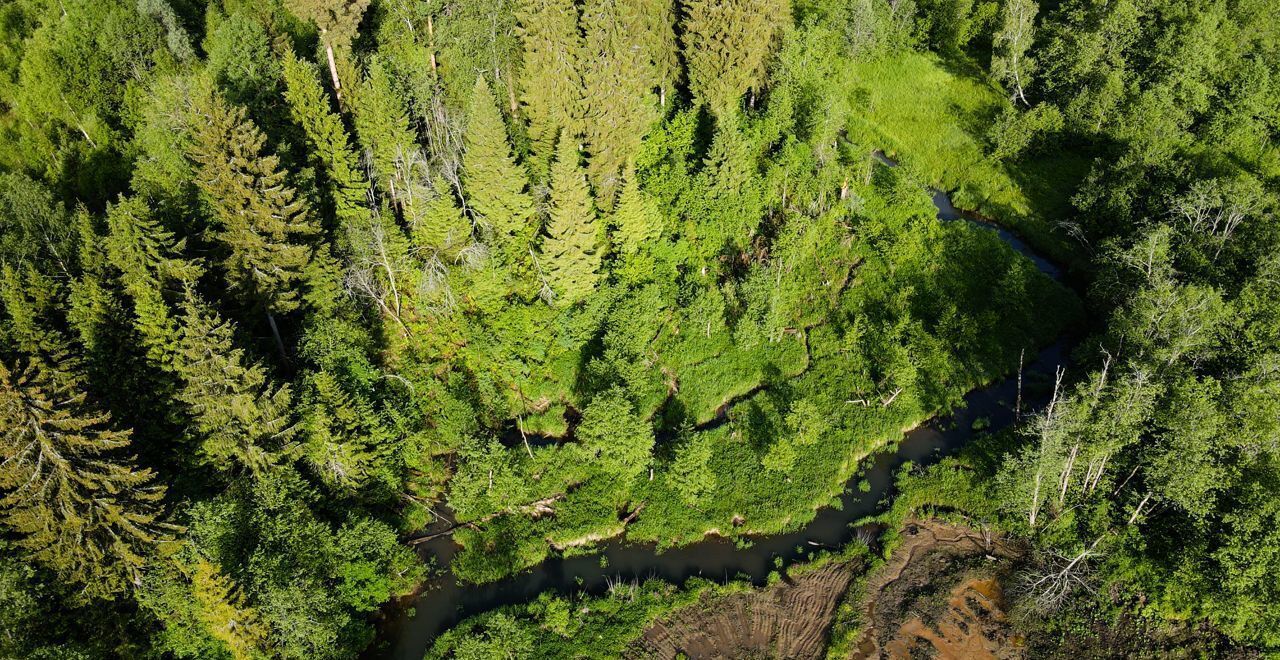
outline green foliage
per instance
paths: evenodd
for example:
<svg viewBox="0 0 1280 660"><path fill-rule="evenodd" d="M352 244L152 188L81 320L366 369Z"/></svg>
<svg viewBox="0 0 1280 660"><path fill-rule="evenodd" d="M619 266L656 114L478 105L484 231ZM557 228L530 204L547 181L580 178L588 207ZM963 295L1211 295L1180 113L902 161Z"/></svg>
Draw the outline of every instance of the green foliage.
<svg viewBox="0 0 1280 660"><path fill-rule="evenodd" d="M74 377L34 360L17 374L0 364L0 450L6 458L0 466L0 487L6 492L0 503L4 526L19 537L18 543L31 559L56 572L61 579L80 585L82 599L109 598L135 584L153 547L166 539L173 527L160 522L157 504L164 496L165 487L153 483L156 474L121 455L130 444L130 432L111 428L109 415L90 408Z"/></svg>
<svg viewBox="0 0 1280 660"><path fill-rule="evenodd" d="M641 189L637 173L632 169L628 174L616 209L611 219L611 223L616 229L614 235L619 249L624 255L631 256L653 246L660 238L663 228L663 216L657 201L648 193Z"/></svg>
<svg viewBox="0 0 1280 660"><path fill-rule="evenodd" d="M1275 579L1280 264L1278 24L1268 1L1068 0L581 0L166 2L162 0L11 0L0 11L0 511L0 655L20 657L354 657L370 645L375 610L414 587L425 569L402 540L449 510L460 524L447 579L488 582L620 536L669 548L717 533L738 539L800 528L839 494L867 458L922 421L962 406L964 393L1007 374L1070 326L1088 333L1047 409L1025 407L1050 385L1028 374L1019 429L989 433L954 460L903 472L890 521L917 509L957 511L1027 540L1030 564L1083 554L1085 588L1054 596L1010 590L1029 640L1070 633L1079 613L1208 623L1237 642L1278 649ZM680 591L648 584L604 598L550 595L472 619L440 637L433 655L459 657L620 655L649 622L703 587ZM1085 325L1079 300L979 223L938 221L927 188L947 191L964 218L980 214L1057 260L1064 280L1089 291ZM845 646L853 623L846 606L839 633Z"/></svg>
<svg viewBox="0 0 1280 660"><path fill-rule="evenodd" d="M537 231L533 200L527 193L527 174L516 164L496 102L486 80L481 76L475 82L468 113L469 121L465 137L462 184L468 202L478 220L491 228L495 246L506 263L515 264L523 261Z"/></svg>
<svg viewBox="0 0 1280 660"><path fill-rule="evenodd" d="M278 157L264 154L266 137L246 118L244 108L229 105L215 94L211 96L199 115L202 121L191 147L190 157L198 165L197 182L206 197L216 224L214 235L226 254L221 263L228 283L253 303L261 305L269 312L287 312L297 308L299 282L313 252L307 242L316 232L306 204L285 182L286 173L280 169Z"/></svg>
<svg viewBox="0 0 1280 660"><path fill-rule="evenodd" d="M669 74L661 73L658 60L662 60L671 44L664 42L675 37L660 31L671 27L641 19L643 9L610 0L593 0L584 7L582 21L586 36L583 51L583 68L586 144L590 155L588 170L601 207L611 208L620 185L619 177L628 158L637 151L642 140L658 118L659 99L651 92L656 88L665 88ZM561 139L574 134L566 130ZM663 20L660 13L655 20Z"/></svg>
<svg viewBox="0 0 1280 660"><path fill-rule="evenodd" d="M521 0L517 3L516 16L523 55L519 84L521 106L530 123L530 133L536 151L544 162L548 159L557 136L563 132L572 142L584 133L585 106L583 77L585 69L584 63L591 60L585 52L578 24L579 9L572 0Z"/></svg>
<svg viewBox="0 0 1280 660"><path fill-rule="evenodd" d="M595 287L600 263L599 247L600 233L597 228L596 213L590 191L579 161L580 156L576 146L567 136L562 136L552 169L550 206L546 240L542 244L539 266L549 292L547 298L562 306L572 305L589 295Z"/></svg>
<svg viewBox="0 0 1280 660"><path fill-rule="evenodd" d="M590 458L598 462L601 468L614 476L618 484L626 484L642 473L650 463L654 441L652 426L635 413L632 405L623 395L622 391L612 391L596 397L587 407L577 428L577 439Z"/></svg>
<svg viewBox="0 0 1280 660"><path fill-rule="evenodd" d="M699 102L708 104L717 114L731 112L738 108L744 94L751 92L754 97L763 91L768 58L779 32L791 17L789 0L769 0L765 2L746 0L732 0L725 2L710 0L687 0L684 4L684 15L682 40L691 91Z"/></svg>
<svg viewBox="0 0 1280 660"><path fill-rule="evenodd" d="M189 293L184 301L177 345L176 370L184 385L174 398L186 406L192 421L192 431L198 440L202 461L224 471L239 466L256 473L265 469L274 459L274 453L290 440L296 429L292 423L291 396L289 387L269 384L262 367L251 362L240 348L235 347L233 327Z"/></svg>

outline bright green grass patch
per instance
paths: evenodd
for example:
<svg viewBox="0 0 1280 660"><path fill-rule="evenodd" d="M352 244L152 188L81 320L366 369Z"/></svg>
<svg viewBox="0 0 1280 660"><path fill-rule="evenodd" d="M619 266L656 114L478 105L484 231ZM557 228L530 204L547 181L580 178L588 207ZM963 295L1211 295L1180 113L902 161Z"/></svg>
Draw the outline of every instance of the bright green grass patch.
<svg viewBox="0 0 1280 660"><path fill-rule="evenodd" d="M908 52L881 59L856 63L855 72L860 83L862 108L849 119L850 136L869 147L880 148L938 188L952 191L954 204L991 217L1022 234L1031 244L1064 263L1076 258L1066 236L1055 226L1070 213L1068 200L1090 164L1089 156L1067 152L1025 159L1013 168L989 158L984 151L985 133L1009 103L1002 93L984 80L961 70L972 64L947 62L935 55Z"/></svg>

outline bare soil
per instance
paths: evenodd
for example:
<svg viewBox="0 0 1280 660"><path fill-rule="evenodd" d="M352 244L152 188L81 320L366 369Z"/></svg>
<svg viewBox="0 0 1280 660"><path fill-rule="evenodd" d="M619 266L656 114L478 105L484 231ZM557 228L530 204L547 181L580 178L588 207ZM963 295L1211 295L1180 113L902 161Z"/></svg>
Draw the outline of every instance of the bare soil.
<svg viewBox="0 0 1280 660"><path fill-rule="evenodd" d="M1027 657L1024 643L1008 623L1002 585L1022 551L1017 546L997 536L932 520L909 519L903 526L904 542L881 569L867 579L864 619L866 624L852 658L916 658L1013 659Z"/></svg>
<svg viewBox="0 0 1280 660"><path fill-rule="evenodd" d="M683 609L649 627L628 654L628 658L655 658L670 660L683 656L692 659L735 659L770 658L803 660L824 658L828 633L837 605L856 575L861 572L862 561L850 562L834 562L813 571L783 580L767 588L739 594L705 597L697 605Z"/></svg>

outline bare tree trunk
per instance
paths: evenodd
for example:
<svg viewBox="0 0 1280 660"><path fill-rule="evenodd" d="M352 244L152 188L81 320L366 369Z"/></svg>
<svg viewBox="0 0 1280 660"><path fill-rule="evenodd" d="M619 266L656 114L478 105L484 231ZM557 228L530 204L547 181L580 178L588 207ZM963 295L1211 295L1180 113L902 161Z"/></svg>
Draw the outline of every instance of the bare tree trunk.
<svg viewBox="0 0 1280 660"><path fill-rule="evenodd" d="M341 84L337 70L333 47L325 40L325 47L328 67L330 72L335 97L340 103L342 99ZM322 28L321 33L322 41L325 37L325 32Z"/></svg>
<svg viewBox="0 0 1280 660"><path fill-rule="evenodd" d="M288 364L288 360L282 338L273 315L269 310L266 314L274 339L282 360Z"/></svg>
<svg viewBox="0 0 1280 660"><path fill-rule="evenodd" d="M1065 498L1068 491L1071 476L1078 453L1079 448L1079 444L1075 444L1072 448L1062 471L1060 479L1060 493L1058 501L1059 507L1065 506Z"/></svg>
<svg viewBox="0 0 1280 660"><path fill-rule="evenodd" d="M433 20L431 16L427 16L427 22L428 34L429 38L428 43L428 47L430 50L430 65L433 75L437 75L437 62L435 50Z"/></svg>
<svg viewBox="0 0 1280 660"><path fill-rule="evenodd" d="M1015 402L1015 420L1020 419L1021 413L1022 390L1023 378L1023 369L1025 354L1025 348L1023 348L1020 353L1017 381L1017 390Z"/></svg>
<svg viewBox="0 0 1280 660"><path fill-rule="evenodd" d="M517 426L521 435L523 443L530 458L534 458L533 454L530 447L528 440L522 425L522 420L519 416L517 419Z"/></svg>
<svg viewBox="0 0 1280 660"><path fill-rule="evenodd" d="M1034 486L1031 505L1029 515L1029 525L1035 529L1038 512L1040 492L1042 477L1042 471L1038 467L1034 480Z"/></svg>

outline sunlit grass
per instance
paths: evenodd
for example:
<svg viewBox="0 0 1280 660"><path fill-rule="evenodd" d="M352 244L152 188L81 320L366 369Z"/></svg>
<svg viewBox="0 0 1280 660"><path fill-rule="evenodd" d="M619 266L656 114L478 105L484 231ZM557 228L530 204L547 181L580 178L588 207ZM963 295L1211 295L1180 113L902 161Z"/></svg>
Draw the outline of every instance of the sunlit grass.
<svg viewBox="0 0 1280 660"><path fill-rule="evenodd" d="M1070 194L1089 167L1089 156L1061 151L1025 158L1013 168L989 158L985 152L986 133L995 119L1009 104L1000 91L970 71L975 64L940 59L937 55L909 52L854 65L860 85L860 111L849 120L850 136L863 146L882 149L936 187L951 191L955 205L992 217L1023 235L1032 245L1066 263L1076 260L1076 250L1057 223L1070 217Z"/></svg>

